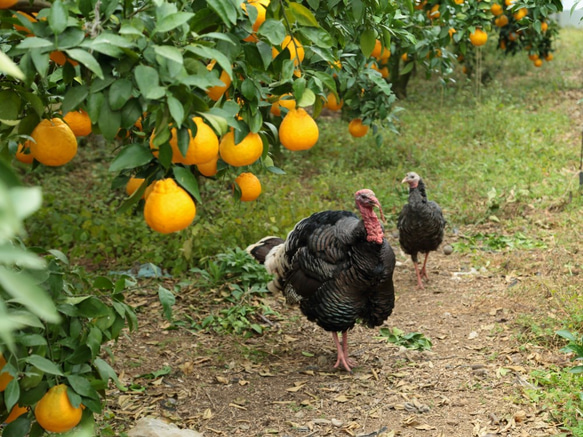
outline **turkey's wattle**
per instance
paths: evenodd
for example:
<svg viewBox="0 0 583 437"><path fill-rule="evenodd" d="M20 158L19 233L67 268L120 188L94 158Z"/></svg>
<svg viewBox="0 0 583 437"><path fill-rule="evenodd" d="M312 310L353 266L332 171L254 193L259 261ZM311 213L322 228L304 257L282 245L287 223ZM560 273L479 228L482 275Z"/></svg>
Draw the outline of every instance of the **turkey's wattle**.
<svg viewBox="0 0 583 437"><path fill-rule="evenodd" d="M428 201L423 180L417 173L409 172L401 183L408 183L409 189L408 204L404 205L398 217L397 226L399 233L399 243L404 252L411 256L416 271L418 287L424 288L422 278L428 279L426 267L429 252L437 250L443 240L446 221L438 204L432 201ZM425 257L421 270L418 265L418 253L424 253Z"/></svg>
<svg viewBox="0 0 583 437"><path fill-rule="evenodd" d="M325 211L316 213L298 222L285 240L277 237L266 237L246 250L260 262L275 276L268 286L271 291L282 291L288 302L298 303L302 312L307 318L332 334L337 350L337 360L334 367L341 365L349 372L354 365L348 357L347 332L359 321L371 328L382 325L392 312L394 305L394 290L392 277L395 264L395 258L392 248L384 237L382 225L373 208L378 207L383 218L379 201L371 190L364 189L355 192L355 200L362 217L348 211ZM342 343L338 338L338 332L342 332Z"/></svg>

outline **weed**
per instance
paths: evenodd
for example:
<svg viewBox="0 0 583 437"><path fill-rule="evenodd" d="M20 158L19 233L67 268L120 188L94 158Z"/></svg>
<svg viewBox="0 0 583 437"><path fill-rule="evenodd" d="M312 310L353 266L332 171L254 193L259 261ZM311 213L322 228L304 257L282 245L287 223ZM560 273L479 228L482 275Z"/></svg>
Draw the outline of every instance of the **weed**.
<svg viewBox="0 0 583 437"><path fill-rule="evenodd" d="M463 235L460 241L452 244L455 250L459 252L471 252L481 250L497 251L521 249L526 250L539 249L547 247L545 243L539 240L532 239L520 232L518 232L511 236L507 236L491 233L477 233L473 235Z"/></svg>
<svg viewBox="0 0 583 437"><path fill-rule="evenodd" d="M578 334L565 330L560 330L555 333L563 338L567 339L569 341L568 345L562 348L561 351L567 353L573 353L572 361L583 361L583 336L578 337ZM569 370L572 373L583 373L583 365L579 365Z"/></svg>
<svg viewBox="0 0 583 437"><path fill-rule="evenodd" d="M380 328L380 336L374 338L386 340L388 342L411 349L420 350L430 350L432 346L431 340L421 333L415 332L407 333L395 327L393 328Z"/></svg>

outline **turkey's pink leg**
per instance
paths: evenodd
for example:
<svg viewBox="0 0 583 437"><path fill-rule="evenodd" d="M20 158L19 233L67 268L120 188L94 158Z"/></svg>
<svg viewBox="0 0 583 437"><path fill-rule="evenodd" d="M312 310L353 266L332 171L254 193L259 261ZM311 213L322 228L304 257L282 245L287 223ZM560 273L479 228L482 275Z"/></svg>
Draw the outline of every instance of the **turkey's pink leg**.
<svg viewBox="0 0 583 437"><path fill-rule="evenodd" d="M348 372L352 372L352 371L346 358L345 352L345 348L347 348L347 342L346 337L347 333L343 332L343 344L341 344L338 338L338 334L335 332L333 332L332 335L336 345L337 349L337 360L334 366L336 369L341 363Z"/></svg>
<svg viewBox="0 0 583 437"><path fill-rule="evenodd" d="M344 331L342 337L343 353L346 361L350 367L354 367L357 363L349 358L348 349L347 339L348 337L348 331Z"/></svg>
<svg viewBox="0 0 583 437"><path fill-rule="evenodd" d="M421 276L426 279L428 280L429 279L426 271L426 266L429 253L428 251L425 256L423 265L421 271Z"/></svg>
<svg viewBox="0 0 583 437"><path fill-rule="evenodd" d="M421 273L418 266L417 262L414 262L414 265L416 273L418 285L419 288L424 289L423 283L422 282Z"/></svg>

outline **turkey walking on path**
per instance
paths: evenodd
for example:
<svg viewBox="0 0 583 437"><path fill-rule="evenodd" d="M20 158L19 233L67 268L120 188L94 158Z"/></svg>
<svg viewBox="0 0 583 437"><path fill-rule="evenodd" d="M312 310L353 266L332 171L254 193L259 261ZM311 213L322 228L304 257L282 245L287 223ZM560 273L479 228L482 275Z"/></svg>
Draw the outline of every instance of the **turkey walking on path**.
<svg viewBox="0 0 583 437"><path fill-rule="evenodd" d="M428 279L426 268L429 252L437 250L443 240L446 221L438 204L427 199L424 182L416 172L409 172L401 183L408 183L409 189L408 204L404 205L398 217L397 225L400 245L404 252L411 256L416 271L418 287L424 288L422 278ZM418 253L426 253L421 270L418 265Z"/></svg>
<svg viewBox="0 0 583 437"><path fill-rule="evenodd" d="M371 328L381 325L391 315L394 305L393 271L395 264L395 254L383 234L383 228L373 208L378 206L383 221L384 216L379 202L371 190L363 189L355 193L355 200L362 217L348 211L325 211L316 213L300 221L288 235L286 240L276 237L267 237L245 249L275 276L267 287L273 292L282 291L288 303L298 303L303 314L310 320L332 334L337 350L337 360L334 367L341 365L349 372L354 364L348 357L347 332L359 321ZM342 344L338 338L338 332L342 332Z"/></svg>

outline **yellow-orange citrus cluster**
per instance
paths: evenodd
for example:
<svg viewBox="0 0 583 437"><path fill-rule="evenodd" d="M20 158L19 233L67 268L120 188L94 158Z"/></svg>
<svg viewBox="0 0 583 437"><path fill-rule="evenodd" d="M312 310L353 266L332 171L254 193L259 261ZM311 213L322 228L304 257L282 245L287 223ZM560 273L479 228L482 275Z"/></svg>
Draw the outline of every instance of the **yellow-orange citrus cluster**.
<svg viewBox="0 0 583 437"><path fill-rule="evenodd" d="M47 431L58 433L66 432L75 427L81 421L83 406L81 405L75 409L70 401L67 392L67 386L63 383L50 388L40 400L37 404L34 411L35 417L39 425Z"/></svg>
<svg viewBox="0 0 583 437"><path fill-rule="evenodd" d="M29 148L34 158L41 163L47 166L60 166L70 162L77 153L77 140L71 128L60 118L54 118L50 120L44 118L35 128L31 134L33 141L27 141L24 146Z"/></svg>
<svg viewBox="0 0 583 437"><path fill-rule="evenodd" d="M241 192L240 201L253 201L257 199L261 193L261 184L258 178L254 174L249 172L245 172L240 174L235 180L235 182L238 186Z"/></svg>
<svg viewBox="0 0 583 437"><path fill-rule="evenodd" d="M252 164L260 158L263 152L263 143L259 134L251 132L239 143L235 145L235 138L234 131L232 130L224 135L221 140L219 150L221 159L231 166L238 167Z"/></svg>
<svg viewBox="0 0 583 437"><path fill-rule="evenodd" d="M313 118L302 108L298 108L289 111L282 121L279 128L279 138L282 145L288 149L294 151L305 150L309 149L315 145L319 137L319 130L317 125Z"/></svg>

